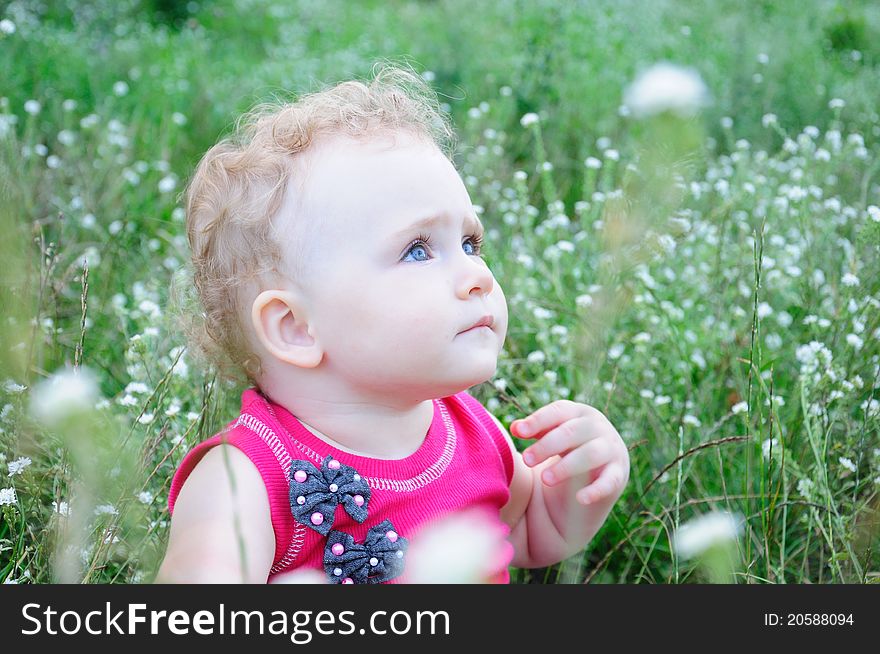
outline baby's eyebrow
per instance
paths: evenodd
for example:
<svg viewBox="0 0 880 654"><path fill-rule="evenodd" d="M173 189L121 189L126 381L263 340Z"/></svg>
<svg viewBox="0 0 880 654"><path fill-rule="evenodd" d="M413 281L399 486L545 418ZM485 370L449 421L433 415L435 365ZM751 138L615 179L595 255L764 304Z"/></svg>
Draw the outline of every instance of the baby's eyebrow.
<svg viewBox="0 0 880 654"><path fill-rule="evenodd" d="M407 227L398 231L391 235L391 240L396 240L407 236L416 230L429 229L447 221L445 215L431 215L418 220ZM464 226L472 228L474 231L483 232L483 226L474 216L469 215L465 217Z"/></svg>

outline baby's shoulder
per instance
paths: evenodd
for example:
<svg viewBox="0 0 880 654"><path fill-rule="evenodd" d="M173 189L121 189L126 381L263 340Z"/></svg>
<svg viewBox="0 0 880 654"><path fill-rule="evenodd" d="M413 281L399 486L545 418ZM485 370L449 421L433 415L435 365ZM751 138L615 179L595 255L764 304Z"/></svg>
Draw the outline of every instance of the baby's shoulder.
<svg viewBox="0 0 880 654"><path fill-rule="evenodd" d="M239 543L243 542L248 564L246 571L257 576L252 580L263 583L273 560L275 548L275 539L267 493L262 477L256 466L244 452L232 445L218 444L208 450L194 466L182 486L176 500L171 521L166 566L173 565L177 573L173 575L179 580L187 579L199 569L238 570Z"/></svg>

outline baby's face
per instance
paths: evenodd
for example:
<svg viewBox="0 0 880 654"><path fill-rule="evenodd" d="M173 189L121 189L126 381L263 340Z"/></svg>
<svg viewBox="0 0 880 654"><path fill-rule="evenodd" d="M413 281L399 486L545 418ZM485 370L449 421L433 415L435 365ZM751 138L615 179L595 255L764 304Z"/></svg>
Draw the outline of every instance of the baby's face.
<svg viewBox="0 0 880 654"><path fill-rule="evenodd" d="M443 397L492 378L506 336L508 315L504 293L483 259L476 255L483 231L465 187L451 162L434 146L399 134L393 146L386 139L361 143L341 137L322 145L309 160L304 209L306 219L320 222L310 245L309 323L325 354L322 363L349 384L408 397ZM468 329L486 315L494 321L490 328ZM419 225L426 218L434 222Z"/></svg>

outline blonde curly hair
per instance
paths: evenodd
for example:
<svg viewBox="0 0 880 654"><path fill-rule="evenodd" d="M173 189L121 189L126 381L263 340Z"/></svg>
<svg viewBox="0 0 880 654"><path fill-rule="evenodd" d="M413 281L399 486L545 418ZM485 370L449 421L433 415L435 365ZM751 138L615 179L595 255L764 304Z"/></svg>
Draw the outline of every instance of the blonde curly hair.
<svg viewBox="0 0 880 654"><path fill-rule="evenodd" d="M320 139L340 134L364 140L380 134L404 132L430 140L451 160L454 152L454 133L438 102L437 95L414 70L400 64L381 62L373 65L371 81L347 81L304 95L294 102L277 102L260 104L237 119L234 131L208 150L200 160L185 190L186 231L192 254L192 284L175 283L171 291L180 307L178 325L186 335L193 358L230 382L258 382L263 367L245 328L250 313L245 311L248 299L255 297L254 286L268 279L288 278L296 282L304 280L306 260L303 238L286 241L287 256L283 258L278 225L272 225L286 191L295 194L294 202L299 205L305 181L305 156ZM294 233L305 234L307 215L293 215Z"/></svg>

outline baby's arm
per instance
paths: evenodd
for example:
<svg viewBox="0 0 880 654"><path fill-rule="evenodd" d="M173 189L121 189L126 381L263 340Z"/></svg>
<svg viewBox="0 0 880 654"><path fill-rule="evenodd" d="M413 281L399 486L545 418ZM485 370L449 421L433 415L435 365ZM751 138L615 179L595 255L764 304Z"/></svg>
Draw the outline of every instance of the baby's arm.
<svg viewBox="0 0 880 654"><path fill-rule="evenodd" d="M274 558L275 540L266 488L256 467L244 453L234 446L221 444L211 448L193 469L184 484L174 505L167 551L156 578L156 583L265 583Z"/></svg>
<svg viewBox="0 0 880 654"><path fill-rule="evenodd" d="M523 460L522 454L517 451L508 432L493 415L493 420L506 437L514 460L514 473L510 485L510 499L501 512L501 517L511 528L510 540L516 550L511 564L517 567L528 568L542 567L556 563L575 554L586 546L600 529L620 495L628 479L629 463L625 446L620 442L621 455L615 458L615 466L625 470L625 476L618 488L616 483L610 494L602 495L585 507L575 499L575 492L583 485L562 483L549 486L542 481L542 472L561 461L558 455L552 456L530 468ZM592 469L583 481L588 485L600 478L606 465ZM614 430L610 443L620 439Z"/></svg>

